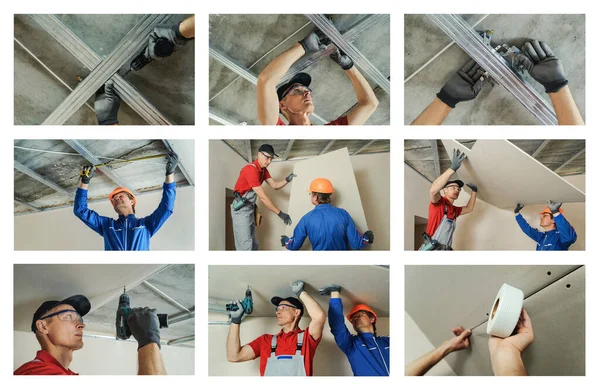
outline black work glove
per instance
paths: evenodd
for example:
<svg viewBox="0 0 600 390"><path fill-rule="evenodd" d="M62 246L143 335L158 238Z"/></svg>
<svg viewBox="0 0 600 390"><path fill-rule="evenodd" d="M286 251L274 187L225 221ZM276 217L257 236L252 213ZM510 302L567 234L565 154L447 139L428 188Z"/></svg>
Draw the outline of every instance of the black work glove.
<svg viewBox="0 0 600 390"><path fill-rule="evenodd" d="M244 310L240 301L236 300L231 302L232 305L237 305L238 309L235 311L230 311L231 322L234 324L241 324L241 321L245 311Z"/></svg>
<svg viewBox="0 0 600 390"><path fill-rule="evenodd" d="M330 54L330 58L337 63L338 63L343 70L347 70L351 69L354 65L354 63L352 59L343 52L337 48Z"/></svg>
<svg viewBox="0 0 600 390"><path fill-rule="evenodd" d="M147 307L142 308L132 308L127 320L127 324L133 336L138 342L138 350L148 344L155 343L160 347L160 341L159 320L155 309L151 309Z"/></svg>
<svg viewBox="0 0 600 390"><path fill-rule="evenodd" d="M286 246L288 241L289 241L289 237L285 236L287 235L282 235L281 238L281 243L282 247L285 247Z"/></svg>
<svg viewBox="0 0 600 390"><path fill-rule="evenodd" d="M374 234L373 232L369 230L364 233L363 236L369 244L372 244L374 240Z"/></svg>
<svg viewBox="0 0 600 390"><path fill-rule="evenodd" d="M283 221L286 225L291 225L292 223L292 221L290 217L287 213L285 213L282 211L280 211L278 215Z"/></svg>
<svg viewBox="0 0 600 390"><path fill-rule="evenodd" d="M297 177L297 175L293 173L292 173L288 175L285 179L288 183L292 181L294 177Z"/></svg>
<svg viewBox="0 0 600 390"><path fill-rule="evenodd" d="M450 168L456 172L460 167L462 163L463 160L467 158L464 152L461 153L459 149L453 149L453 153L451 159L451 166Z"/></svg>
<svg viewBox="0 0 600 390"><path fill-rule="evenodd" d="M520 212L520 210L524 208L524 205L520 203L517 203L516 208L515 206L514 213L516 214Z"/></svg>
<svg viewBox="0 0 600 390"><path fill-rule="evenodd" d="M471 60L461 68L458 72L454 73L448 82L444 86L437 95L440 100L452 108L455 108L456 104L460 102L472 100L476 97L482 88L485 82L485 78L483 76L485 72L474 60Z"/></svg>
<svg viewBox="0 0 600 390"><path fill-rule="evenodd" d="M550 200L548 200L547 203L549 208L552 213L553 214L558 213L562 204L562 202L554 202Z"/></svg>
<svg viewBox="0 0 600 390"><path fill-rule="evenodd" d="M84 184L89 184L94 175L95 171L95 170L94 166L84 166L81 171L80 174L81 182Z"/></svg>
<svg viewBox="0 0 600 390"><path fill-rule="evenodd" d="M465 185L470 188L473 192L477 192L478 189L477 186L471 183L466 183Z"/></svg>
<svg viewBox="0 0 600 390"><path fill-rule="evenodd" d="M308 34L304 39L299 42L305 50L305 54L308 54L316 52L320 50L324 50L329 43L331 42L329 38L323 33L319 29L315 29L315 30Z"/></svg>
<svg viewBox="0 0 600 390"><path fill-rule="evenodd" d="M517 55L516 59L517 63L527 70L532 77L538 82L543 85L547 93L557 92L568 84L564 70L561 61L555 55L550 47L544 42L534 40L530 42L526 42L522 49L522 54Z"/></svg>
<svg viewBox="0 0 600 390"><path fill-rule="evenodd" d="M165 176L169 175L173 173L174 173L179 161L178 155L174 152L170 150L167 154L166 159L167 157L166 171Z"/></svg>
<svg viewBox="0 0 600 390"><path fill-rule="evenodd" d="M333 284L329 284L331 285L328 285L319 289L318 291L320 295L331 295L332 292L341 292L341 286Z"/></svg>
<svg viewBox="0 0 600 390"><path fill-rule="evenodd" d="M99 125L113 125L118 124L118 113L121 101L114 88L114 83L112 80L108 80L102 89L101 87L96 94L96 99L94 105L94 107Z"/></svg>
<svg viewBox="0 0 600 390"><path fill-rule="evenodd" d="M176 48L180 48L185 45L185 43L194 38L185 38L179 31L180 22L174 25L157 25L150 34L145 55L156 60L162 58L170 56Z"/></svg>

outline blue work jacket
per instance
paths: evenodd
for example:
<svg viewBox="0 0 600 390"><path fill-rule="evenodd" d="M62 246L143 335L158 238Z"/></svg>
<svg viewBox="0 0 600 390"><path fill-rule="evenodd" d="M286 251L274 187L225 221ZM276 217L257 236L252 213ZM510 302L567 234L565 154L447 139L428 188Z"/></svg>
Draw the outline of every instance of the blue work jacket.
<svg viewBox="0 0 600 390"><path fill-rule="evenodd" d="M340 298L331 298L329 303L328 318L331 331L339 348L346 354L352 369L354 376L389 376L390 358L390 338L386 336L375 336L371 333L365 332L358 335L352 335L348 330L345 324L343 312L343 306Z"/></svg>
<svg viewBox="0 0 600 390"><path fill-rule="evenodd" d="M78 188L76 192L74 204L74 214L89 227L104 238L104 250L150 250L150 239L160 228L171 215L173 212L176 194L176 183L163 183L163 192L161 201L157 209L149 216L142 218L138 218L132 214L125 217L120 215L117 220L107 217L98 215L95 211L88 209L87 204L87 197L88 191L85 189Z"/></svg>
<svg viewBox="0 0 600 390"><path fill-rule="evenodd" d="M335 207L330 204L319 204L311 211L302 217L295 229L293 235L286 243L286 248L290 250L299 250L302 246L306 238L308 237L313 250L347 250L351 248L356 250L364 248L368 243L368 239L361 234L357 229L349 213L343 209Z"/></svg>
<svg viewBox="0 0 600 390"><path fill-rule="evenodd" d="M556 225L556 229L546 232L542 232L530 226L521 214L516 214L516 220L522 231L533 240L537 242L536 251L564 250L568 250L571 245L577 240L577 235L574 228L569 223L561 213L553 219Z"/></svg>

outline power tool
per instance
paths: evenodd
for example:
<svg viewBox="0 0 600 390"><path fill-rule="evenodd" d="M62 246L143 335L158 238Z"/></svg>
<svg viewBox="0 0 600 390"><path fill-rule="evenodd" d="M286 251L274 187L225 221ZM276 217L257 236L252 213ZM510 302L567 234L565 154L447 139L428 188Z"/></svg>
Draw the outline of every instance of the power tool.
<svg viewBox="0 0 600 390"><path fill-rule="evenodd" d="M154 60L149 54L147 45L140 54L139 54L131 61L129 70L126 71L123 75L123 77L131 71L139 71ZM173 53L174 49L174 45L166 38L156 38L154 49L156 56L161 57L168 57Z"/></svg>
<svg viewBox="0 0 600 390"><path fill-rule="evenodd" d="M243 309L247 316L253 312L253 300L251 291L248 285L245 295L245 298L241 301L242 311ZM226 310L229 311L235 311L239 310L239 308L237 304L226 304Z"/></svg>
<svg viewBox="0 0 600 390"><path fill-rule="evenodd" d="M124 288L124 293L120 296L119 300L119 304L116 315L116 338L122 340L126 340L130 338L132 334L127 324L127 320L130 314L131 310L130 303L130 298L126 293ZM159 328L168 328L168 318L166 314L158 314L159 324Z"/></svg>

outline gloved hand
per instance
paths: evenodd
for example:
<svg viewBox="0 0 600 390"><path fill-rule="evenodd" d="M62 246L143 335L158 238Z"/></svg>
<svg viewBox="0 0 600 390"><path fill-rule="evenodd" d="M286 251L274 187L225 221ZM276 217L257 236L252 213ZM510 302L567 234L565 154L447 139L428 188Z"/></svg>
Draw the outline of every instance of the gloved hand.
<svg viewBox="0 0 600 390"><path fill-rule="evenodd" d="M288 183L292 181L294 177L297 177L297 175L293 173L292 173L288 175L285 179Z"/></svg>
<svg viewBox="0 0 600 390"><path fill-rule="evenodd" d="M244 312L244 310L240 301L241 300L235 300L230 303L233 305L237 305L238 309L238 310L234 311L230 311L231 322L234 324L241 324L241 322Z"/></svg>
<svg viewBox="0 0 600 390"><path fill-rule="evenodd" d="M291 225L292 223L292 221L290 217L287 213L285 213L282 211L280 211L278 215L283 221L286 225Z"/></svg>
<svg viewBox="0 0 600 390"><path fill-rule="evenodd" d="M363 238L367 238L366 239L369 244L372 244L374 240L374 233L372 231L368 230L363 234Z"/></svg>
<svg viewBox="0 0 600 390"><path fill-rule="evenodd" d="M281 243L282 247L285 247L287 244L289 240L289 237L285 235L282 235L281 238Z"/></svg>
<svg viewBox="0 0 600 390"><path fill-rule="evenodd" d="M304 282L299 280L297 281L295 281L292 283L290 285L294 294L298 297L300 297L300 295L304 290Z"/></svg>
<svg viewBox="0 0 600 390"><path fill-rule="evenodd" d="M562 204L562 202L554 202L550 200L548 200L547 203L549 208L552 213L553 214L558 213Z"/></svg>
<svg viewBox="0 0 600 390"><path fill-rule="evenodd" d="M170 56L176 48L183 47L187 41L193 38L186 38L182 36L178 28L181 22L174 25L157 25L149 36L148 45L145 53L147 57L150 57L156 60L162 58Z"/></svg>
<svg viewBox="0 0 600 390"><path fill-rule="evenodd" d="M476 97L482 88L486 80L483 76L485 72L474 60L471 60L461 68L458 72L453 74L449 81L444 86L437 95L439 99L450 107L455 108L456 104L460 102L472 100Z"/></svg>
<svg viewBox="0 0 600 390"><path fill-rule="evenodd" d="M142 308L132 308L127 320L127 324L133 336L138 342L138 350L148 344L155 343L160 347L160 341L159 320L155 309L151 309L147 307Z"/></svg>
<svg viewBox="0 0 600 390"><path fill-rule="evenodd" d="M316 52L320 50L324 50L329 43L331 42L329 38L323 33L320 30L316 29L308 34L304 39L299 42L305 50L305 54L308 54Z"/></svg>
<svg viewBox="0 0 600 390"><path fill-rule="evenodd" d="M561 61L555 55L552 50L545 42L540 42L536 40L530 42L526 42L522 49L522 54L517 55L516 60L519 65L523 66L536 81L543 85L547 93L557 92L562 88L568 84L564 70Z"/></svg>
<svg viewBox="0 0 600 390"><path fill-rule="evenodd" d="M347 70L351 69L354 65L354 63L352 59L343 52L337 48L330 54L330 58L335 62L339 64L343 70Z"/></svg>
<svg viewBox="0 0 600 390"><path fill-rule="evenodd" d="M100 88L97 92L94 107L99 125L113 125L118 124L118 113L121 101L114 88L114 83L111 79L105 83L104 88Z"/></svg>
<svg viewBox="0 0 600 390"><path fill-rule="evenodd" d="M84 184L89 184L94 175L96 169L92 166L84 166L81 171L80 174L81 182Z"/></svg>
<svg viewBox="0 0 600 390"><path fill-rule="evenodd" d="M462 153L457 149L453 149L453 154L451 158L451 166L450 168L456 172L460 167L462 163L462 162L466 157L465 153L463 151Z"/></svg>
<svg viewBox="0 0 600 390"><path fill-rule="evenodd" d="M167 157L166 171L165 176L167 176L170 174L174 173L179 161L178 155L174 152L170 150L167 154L166 159Z"/></svg>
<svg viewBox="0 0 600 390"><path fill-rule="evenodd" d="M524 208L524 205L520 203L517 203L516 208L515 206L514 212L515 214L519 213L522 208Z"/></svg>
<svg viewBox="0 0 600 390"><path fill-rule="evenodd" d="M341 286L333 284L329 284L331 285L328 285L319 289L318 291L320 295L331 295L332 292L341 292Z"/></svg>
<svg viewBox="0 0 600 390"><path fill-rule="evenodd" d="M474 192L477 192L478 189L477 186L471 183L466 183L465 185L471 189L473 193Z"/></svg>

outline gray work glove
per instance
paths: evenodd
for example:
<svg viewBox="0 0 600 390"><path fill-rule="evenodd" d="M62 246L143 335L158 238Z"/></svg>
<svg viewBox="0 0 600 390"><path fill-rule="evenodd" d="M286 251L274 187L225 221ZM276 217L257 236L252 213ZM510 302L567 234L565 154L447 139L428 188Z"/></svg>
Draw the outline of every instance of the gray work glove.
<svg viewBox="0 0 600 390"><path fill-rule="evenodd" d="M231 322L234 324L241 324L241 321L244 314L244 310L240 301L239 300L235 300L230 303L233 305L237 305L238 309L238 310L234 311L230 311Z"/></svg>
<svg viewBox="0 0 600 390"><path fill-rule="evenodd" d="M331 42L329 38L323 33L320 30L316 29L308 34L304 39L299 42L305 50L305 54L308 54L320 51L325 49L327 45Z"/></svg>
<svg viewBox="0 0 600 390"><path fill-rule="evenodd" d="M319 289L318 291L320 295L331 295L332 292L341 292L341 286L333 284L329 284L331 285L328 285Z"/></svg>
<svg viewBox="0 0 600 390"><path fill-rule="evenodd" d="M471 189L473 193L474 192L477 192L478 189L477 186L471 183L466 183L465 185Z"/></svg>
<svg viewBox="0 0 600 390"><path fill-rule="evenodd" d="M466 157L465 153L463 151L462 153L457 149L453 149L453 153L451 159L451 166L450 168L456 172L460 167L462 163L462 162Z"/></svg>
<svg viewBox="0 0 600 390"><path fill-rule="evenodd" d="M363 238L370 244L372 244L374 240L374 234L370 229L363 234Z"/></svg>
<svg viewBox="0 0 600 390"><path fill-rule="evenodd" d="M351 69L354 65L354 63L352 59L343 52L337 48L330 54L330 58L338 64L340 65L340 66L343 70L347 70Z"/></svg>
<svg viewBox="0 0 600 390"><path fill-rule="evenodd" d="M480 67L474 60L471 60L461 68L458 72L454 73L448 82L443 87L437 95L439 99L450 107L455 108L456 104L460 102L472 100L476 97L482 88L486 80L484 76L485 70Z"/></svg>
<svg viewBox="0 0 600 390"><path fill-rule="evenodd" d="M285 235L282 235L281 238L280 242L281 242L282 247L285 247L287 244L289 240L289 237Z"/></svg>
<svg viewBox="0 0 600 390"><path fill-rule="evenodd" d="M543 85L547 93L557 92L568 84L564 70L561 61L555 55L552 50L545 42L540 42L536 40L530 42L526 42L522 49L522 54L517 55L516 59L517 63L527 70L532 77L538 82Z"/></svg>
<svg viewBox="0 0 600 390"><path fill-rule="evenodd" d="M80 174L81 182L84 184L89 184L94 175L95 171L95 170L94 166L84 166L81 171Z"/></svg>
<svg viewBox="0 0 600 390"><path fill-rule="evenodd" d="M155 343L160 347L160 341L159 320L155 309L151 309L147 307L142 308L132 308L127 320L127 324L133 336L138 342L138 350L148 344Z"/></svg>
<svg viewBox="0 0 600 390"><path fill-rule="evenodd" d="M562 204L562 202L554 202L550 200L548 200L547 203L549 208L552 213L553 214L558 213Z"/></svg>
<svg viewBox="0 0 600 390"><path fill-rule="evenodd" d="M174 173L179 161L178 155L174 152L170 150L167 154L166 159L167 157L166 171L165 176L169 175L173 173Z"/></svg>
<svg viewBox="0 0 600 390"><path fill-rule="evenodd" d="M292 221L289 215L290 214L285 213L282 211L280 211L278 215L283 221L286 225L291 225L292 223Z"/></svg>
<svg viewBox="0 0 600 390"><path fill-rule="evenodd" d="M304 290L304 282L299 280L300 281L295 281L292 283L290 285L294 294L298 297L300 297L300 295Z"/></svg>
<svg viewBox="0 0 600 390"><path fill-rule="evenodd" d="M121 101L114 88L114 83L112 80L108 80L102 89L101 87L96 94L96 99L94 105L94 107L99 125L113 125L118 124L118 113Z"/></svg>
<svg viewBox="0 0 600 390"><path fill-rule="evenodd" d="M524 208L524 205L520 203L517 203L516 208L515 206L514 213L516 214L520 212L520 210Z"/></svg>
<svg viewBox="0 0 600 390"><path fill-rule="evenodd" d="M184 46L186 42L193 38L186 38L182 36L179 30L180 23L173 25L157 25L149 36L148 45L145 53L147 57L150 57L156 60L162 58L170 56L173 52L175 50Z"/></svg>
<svg viewBox="0 0 600 390"><path fill-rule="evenodd" d="M297 175L293 173L289 174L285 179L287 183L288 181L288 183L292 181L294 177L297 177Z"/></svg>

